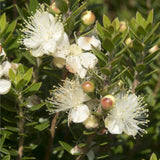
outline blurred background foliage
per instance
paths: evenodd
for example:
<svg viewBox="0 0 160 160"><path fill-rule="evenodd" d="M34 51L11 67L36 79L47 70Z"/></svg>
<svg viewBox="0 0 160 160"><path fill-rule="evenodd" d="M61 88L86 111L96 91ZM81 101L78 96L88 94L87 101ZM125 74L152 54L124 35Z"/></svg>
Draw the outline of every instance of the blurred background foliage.
<svg viewBox="0 0 160 160"><path fill-rule="evenodd" d="M152 63L146 64L146 69L148 73L151 73L148 79L149 83L139 92L144 95L149 107L150 113L149 117L150 121L147 131L149 133L143 137L138 137L135 139L124 134L116 136L109 134L101 136L97 136L95 140L96 142L94 149L97 159L120 160L148 160L153 152L160 158L160 59L158 56ZM49 57L45 57L42 59L43 63L41 63L31 56L26 56L27 51L22 52L22 50L18 49L20 47L16 40L20 37L19 29L21 28L22 19L32 14L26 10L34 10L32 0L29 1L25 0L0 0L0 9L1 15L6 12L6 20L9 26L4 35L1 35L1 40L2 46L5 50L10 61L19 62L26 65L19 68L19 73L21 73L21 80L23 80L26 72L32 67L39 77L32 77L37 82L43 82L39 92L37 87L33 92L44 100L49 96L49 91L52 87L60 82L61 76L65 70L61 70L51 67L51 61ZM138 11L146 18L149 13L153 8L154 12L154 24L160 21L160 5L159 0L113 0L86 0L88 10L92 10L96 16L96 18L102 25L103 19L103 14L107 15L112 20L117 17L121 20L130 20L131 18L136 16L136 12ZM28 122L25 128L27 131L25 141L25 145L24 159L33 159L42 160L44 159L46 150L50 135L49 128L52 118L53 117L46 112L46 108L40 105L31 110L27 110L25 113ZM3 160L16 159L17 153L17 139L18 131L16 127L17 116L15 116L16 109L18 104L16 95L6 95L0 98L0 104L4 104L1 109L1 127L6 129L1 131L2 136L1 139L1 151L3 155ZM83 138L79 137L79 133L83 133L85 129L82 125L76 125L72 124L69 128L65 119L66 115L62 114L58 121L57 127L50 159L53 160L60 159L69 160L73 157L66 151L65 142L74 147L77 143L84 143L89 135L85 134ZM39 0L40 3L44 2L50 5L50 0ZM157 35L159 34L160 28L156 30ZM151 160L156 160L155 156L153 155ZM28 84L30 85L33 83L28 80ZM80 0L80 3L85 1L84 0ZM96 145L101 147L97 149ZM150 71L156 71L155 73Z"/></svg>

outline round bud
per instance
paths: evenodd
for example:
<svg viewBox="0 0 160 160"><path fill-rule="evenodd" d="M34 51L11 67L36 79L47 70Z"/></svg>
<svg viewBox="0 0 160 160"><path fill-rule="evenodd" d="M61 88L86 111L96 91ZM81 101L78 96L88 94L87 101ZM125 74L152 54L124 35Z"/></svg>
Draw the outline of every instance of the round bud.
<svg viewBox="0 0 160 160"><path fill-rule="evenodd" d="M87 81L83 83L82 86L83 91L87 93L92 92L93 92L95 87L94 83L90 81Z"/></svg>
<svg viewBox="0 0 160 160"><path fill-rule="evenodd" d="M88 26L94 24L95 20L95 16L93 12L89 11L84 11L86 12L83 12L81 16L81 20L83 24Z"/></svg>
<svg viewBox="0 0 160 160"><path fill-rule="evenodd" d="M52 6L50 6L55 13L58 14L62 11L59 10L59 7L58 9L56 5L55 2L50 5Z"/></svg>
<svg viewBox="0 0 160 160"><path fill-rule="evenodd" d="M98 121L96 117L94 115L90 115L90 117L85 121L83 123L87 129L90 129L98 127Z"/></svg>
<svg viewBox="0 0 160 160"><path fill-rule="evenodd" d="M115 102L115 97L111 95L107 95L101 99L101 104L104 110L107 110L114 106Z"/></svg>
<svg viewBox="0 0 160 160"><path fill-rule="evenodd" d="M129 45L130 49L133 45L133 43L131 38L127 38L125 41L126 45Z"/></svg>
<svg viewBox="0 0 160 160"><path fill-rule="evenodd" d="M149 49L149 53L153 53L159 49L158 45L157 45L153 46L153 47Z"/></svg>
<svg viewBox="0 0 160 160"><path fill-rule="evenodd" d="M126 29L127 28L126 23L125 21L120 21L119 26L120 26L119 29L120 32L124 32Z"/></svg>

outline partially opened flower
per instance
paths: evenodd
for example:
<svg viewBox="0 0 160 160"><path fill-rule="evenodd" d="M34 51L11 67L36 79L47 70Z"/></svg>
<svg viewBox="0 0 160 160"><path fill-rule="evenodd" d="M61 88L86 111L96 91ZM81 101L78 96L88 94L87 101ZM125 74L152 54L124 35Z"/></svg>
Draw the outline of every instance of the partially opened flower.
<svg viewBox="0 0 160 160"><path fill-rule="evenodd" d="M145 119L148 117L148 111L149 110L145 109L145 104L143 103L143 99L140 97L138 97L134 94L125 94L121 92L116 96L116 99L115 106L110 110L108 115L105 119L105 126L109 131L110 133L115 134L120 134L123 132L124 132L129 135L136 136L139 132L139 134L147 132L145 130L140 127L147 124L145 123L148 123L148 120Z"/></svg>
<svg viewBox="0 0 160 160"><path fill-rule="evenodd" d="M11 87L11 82L7 80L3 79L0 79L0 95L3 95L8 93Z"/></svg>
<svg viewBox="0 0 160 160"><path fill-rule="evenodd" d="M97 57L93 54L89 52L83 52L80 46L79 46L75 44L71 45L71 52L69 56L67 56L66 61L66 67L69 71L73 73L77 73L81 78L84 78L86 74L88 69L93 69L97 63L98 61Z"/></svg>
<svg viewBox="0 0 160 160"><path fill-rule="evenodd" d="M68 117L69 121L73 121L75 123L80 123L84 121L89 117L90 113L90 111L88 107L85 103L86 101L90 100L90 99L86 93L84 93L80 83L78 79L76 80L72 80L66 79L64 82L63 86L57 87L56 88L56 89L51 92L52 97L53 98L49 99L55 109L53 109L54 112L65 111L69 111L69 113Z"/></svg>
<svg viewBox="0 0 160 160"><path fill-rule="evenodd" d="M55 17L51 14L44 10L44 6L42 4L40 7L33 16L32 15L28 21L25 21L25 25L22 31L24 34L24 36L22 40L22 45L23 43L26 47L26 48L30 50L31 54L35 57L39 57L44 55L45 54L55 56L57 50L57 46L60 46L61 42L69 40L68 39L67 35L64 31L64 28L62 23L59 21L57 17ZM59 56L57 55L56 55L57 57Z"/></svg>

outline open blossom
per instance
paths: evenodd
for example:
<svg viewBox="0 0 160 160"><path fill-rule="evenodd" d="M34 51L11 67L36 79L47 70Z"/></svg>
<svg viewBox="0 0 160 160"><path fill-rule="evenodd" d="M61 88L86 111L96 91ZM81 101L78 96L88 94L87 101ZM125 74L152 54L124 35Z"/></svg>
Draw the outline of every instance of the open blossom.
<svg viewBox="0 0 160 160"><path fill-rule="evenodd" d="M110 110L108 115L105 119L104 124L105 122L105 126L109 131L110 133L115 134L120 134L123 132L124 132L129 135L135 136L138 132L139 134L147 132L143 129L139 127L149 122L146 119L148 115L147 112L149 111L143 107L145 107L145 103L144 105L143 100L141 97L138 97L134 94L125 94L121 92L116 96L116 102L114 107Z"/></svg>
<svg viewBox="0 0 160 160"><path fill-rule="evenodd" d="M66 61L66 67L69 71L73 73L77 73L81 78L84 78L86 74L88 69L93 69L97 63L98 61L97 57L93 54L89 52L83 52L81 47L76 44L72 44L70 48L70 54L71 55L67 56Z"/></svg>
<svg viewBox="0 0 160 160"><path fill-rule="evenodd" d="M66 55L64 55L70 53L65 51L63 55L61 51L62 50L69 47L69 42L67 34L64 32L64 28L63 24L59 21L57 17L55 17L51 14L44 10L44 6L42 4L40 8L40 9L36 11L36 13L27 21L25 21L25 25L22 31L24 34L22 41L22 45L23 43L26 47L26 48L30 50L31 54L35 57L39 57L44 55L45 54L57 57L65 58Z"/></svg>
<svg viewBox="0 0 160 160"><path fill-rule="evenodd" d="M86 93L84 93L80 83L79 80L72 80L66 79L64 82L63 86L57 87L56 88L51 94L53 97L50 99L49 99L55 109L53 109L54 112L65 111L69 111L69 113L68 117L69 121L73 121L75 123L79 123L83 122L89 117L90 113L90 111L88 107L84 102L88 101L90 99Z"/></svg>

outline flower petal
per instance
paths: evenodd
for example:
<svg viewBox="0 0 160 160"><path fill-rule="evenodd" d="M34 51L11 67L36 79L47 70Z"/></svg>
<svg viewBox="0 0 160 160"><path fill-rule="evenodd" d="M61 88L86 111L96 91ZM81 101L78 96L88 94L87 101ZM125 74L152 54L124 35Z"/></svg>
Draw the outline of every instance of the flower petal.
<svg viewBox="0 0 160 160"><path fill-rule="evenodd" d="M73 108L70 113L69 116L70 120L71 120L75 123L79 123L84 122L87 118L88 120L88 118L90 114L90 112L88 106L84 104L82 104L78 106Z"/></svg>
<svg viewBox="0 0 160 160"><path fill-rule="evenodd" d="M10 81L4 79L0 79L0 94L3 95L8 93L11 87L11 85Z"/></svg>
<svg viewBox="0 0 160 160"><path fill-rule="evenodd" d="M81 57L81 64L87 69L89 69L90 67L90 69L94 68L98 61L97 57L93 54L89 52L88 52L81 54L80 59Z"/></svg>

